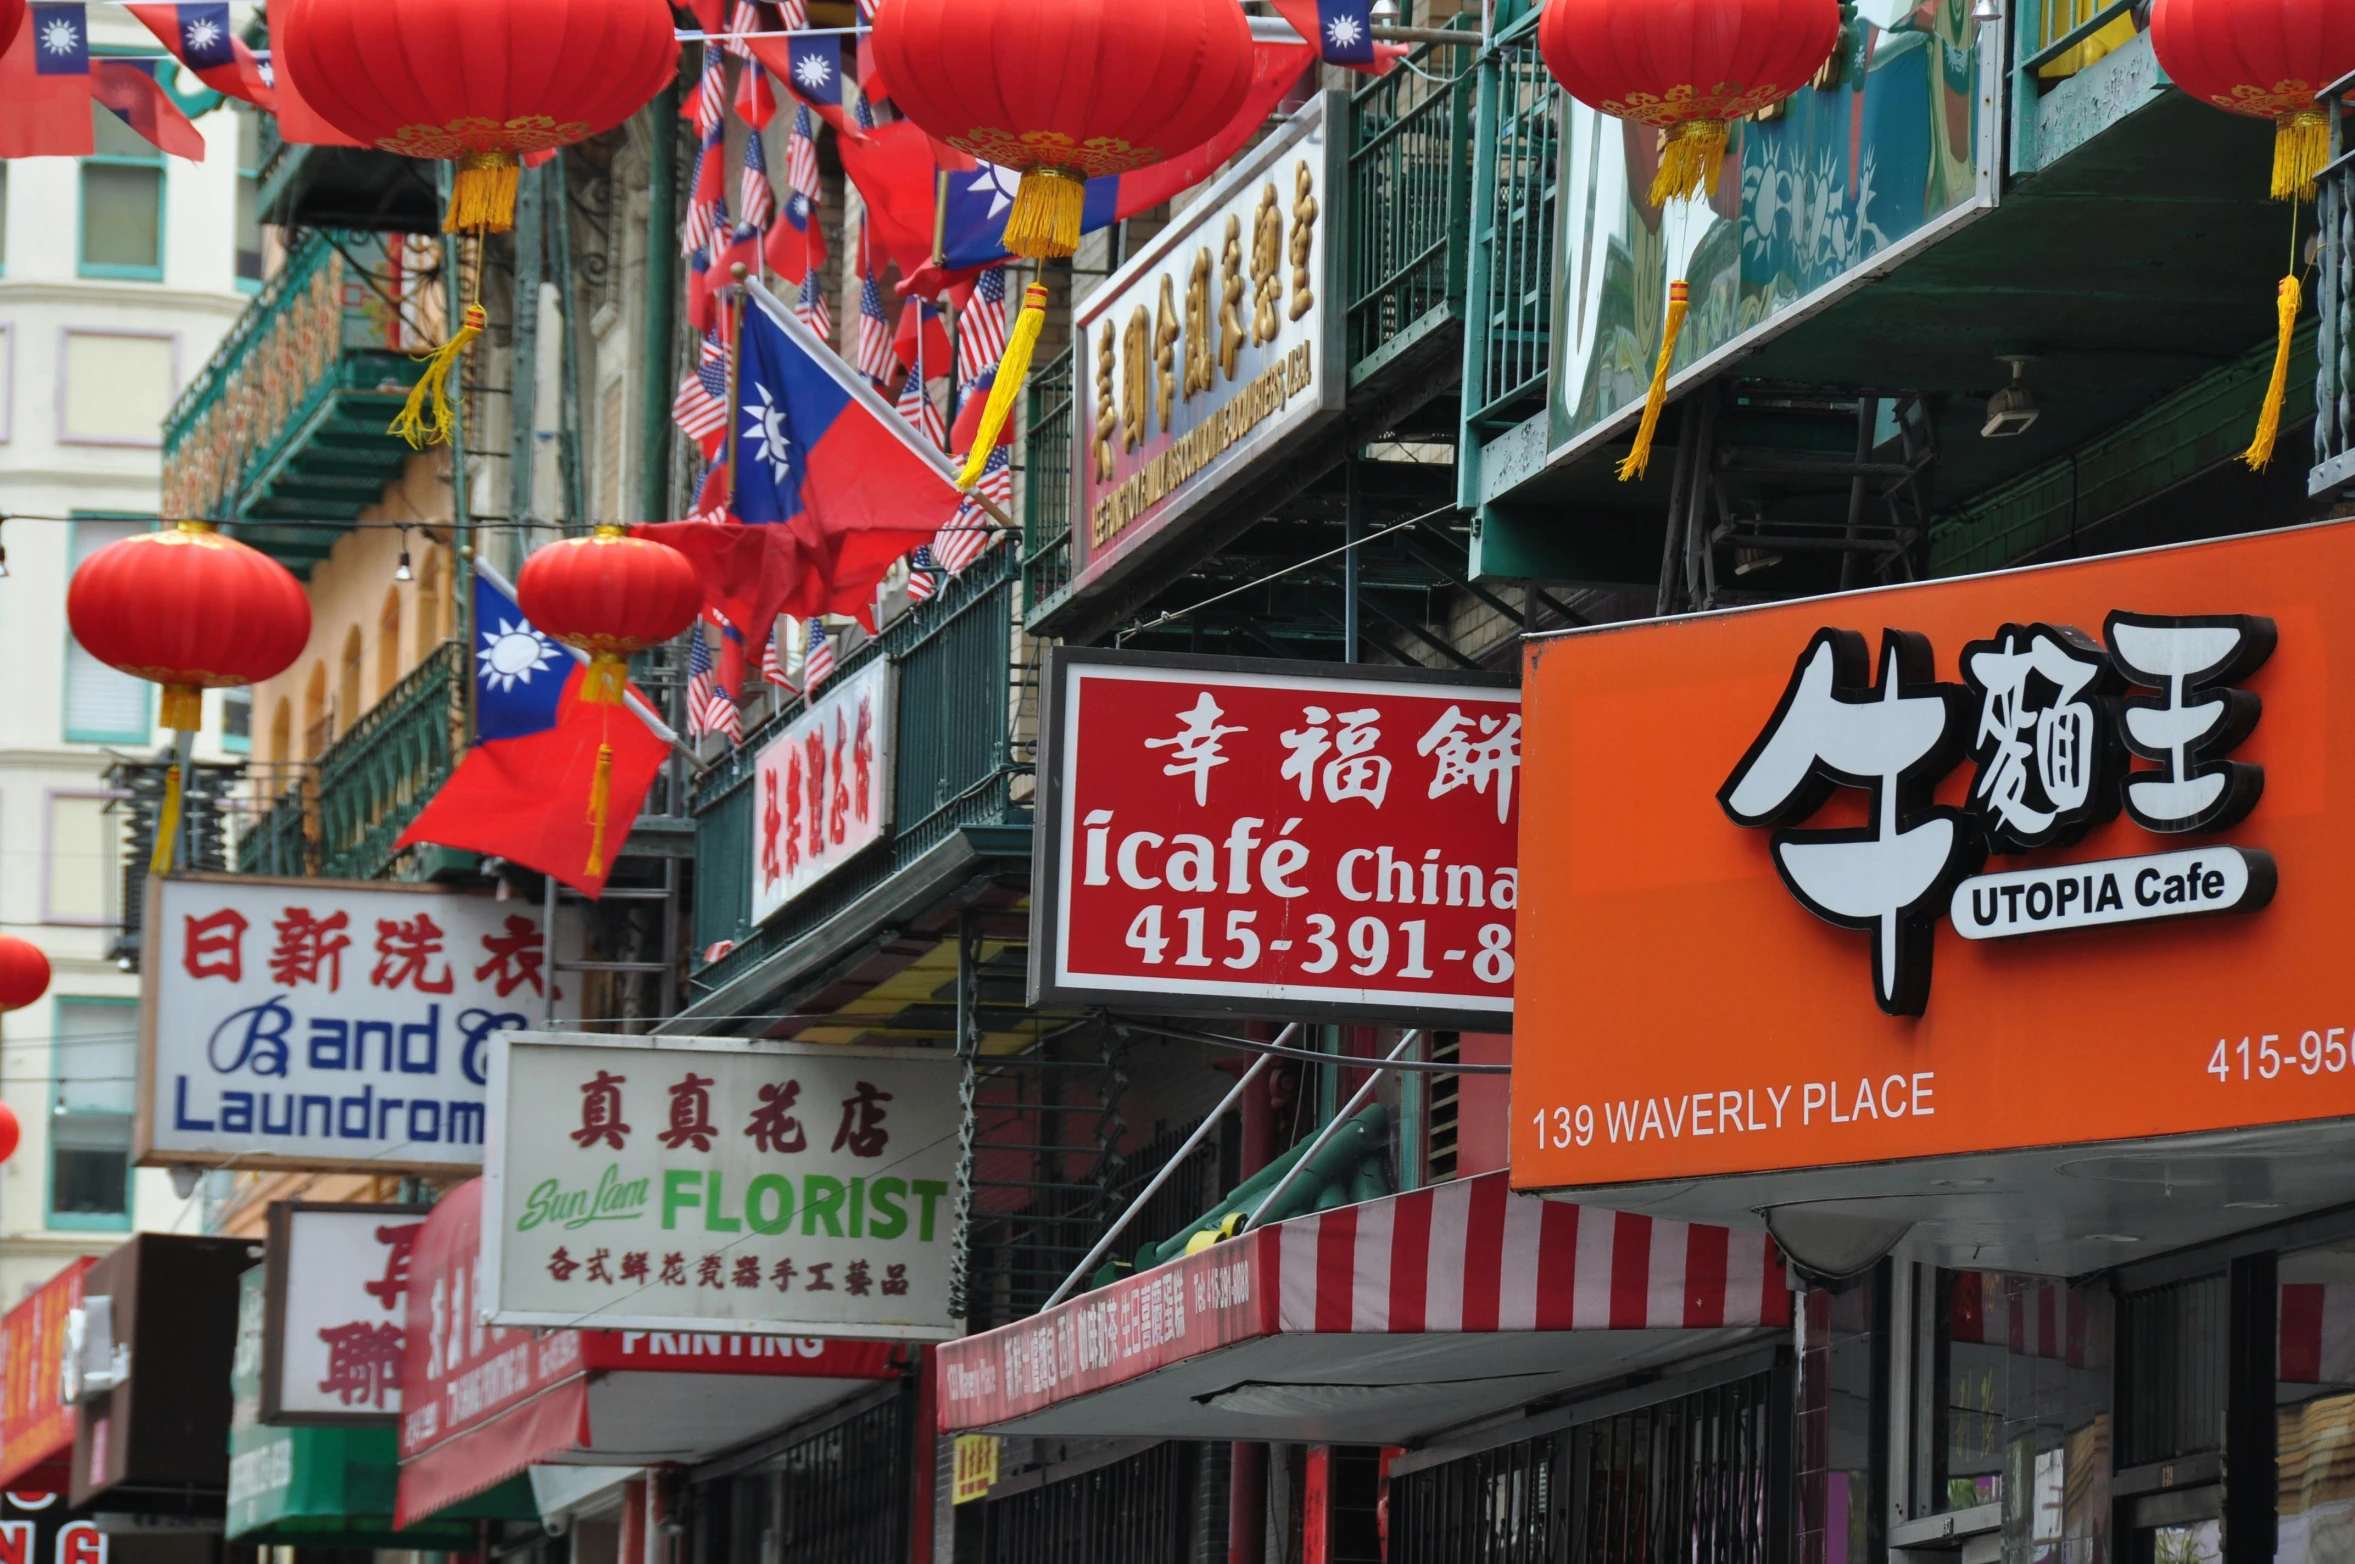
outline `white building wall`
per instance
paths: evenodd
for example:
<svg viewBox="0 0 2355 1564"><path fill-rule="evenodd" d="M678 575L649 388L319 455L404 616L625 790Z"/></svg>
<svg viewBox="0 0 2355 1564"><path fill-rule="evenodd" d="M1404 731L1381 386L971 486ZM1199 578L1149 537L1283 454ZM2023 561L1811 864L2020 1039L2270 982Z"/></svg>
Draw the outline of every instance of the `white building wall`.
<svg viewBox="0 0 2355 1564"><path fill-rule="evenodd" d="M115 931L98 922L114 904L115 861L91 839L88 807L71 799L100 791L107 746L67 741L64 717L68 635L64 612L72 526L43 518L90 511L152 516L159 508L161 415L246 304L236 278L239 158L237 118L225 106L198 119L208 150L203 164L166 160L161 281L98 280L80 276L80 160L44 157L5 164L5 238L0 253L0 515L23 517L0 526L10 576L0 583L0 928L41 945L55 968L50 998L26 1011L0 1016L0 1093L23 1125L22 1145L0 1172L0 1307L9 1306L73 1255L104 1252L124 1232L56 1227L49 1216L50 1130L59 1072L52 1036L60 998L134 1000L138 981L104 956ZM197 1232L197 1208L175 1197L166 1171L133 1174L132 1227ZM93 43L152 50L153 38L121 9L92 7ZM200 757L223 758L219 696L209 697ZM132 1031L136 1010L125 1004L121 1032L71 1046L101 1050ZM152 754L167 736L154 730L130 752Z"/></svg>

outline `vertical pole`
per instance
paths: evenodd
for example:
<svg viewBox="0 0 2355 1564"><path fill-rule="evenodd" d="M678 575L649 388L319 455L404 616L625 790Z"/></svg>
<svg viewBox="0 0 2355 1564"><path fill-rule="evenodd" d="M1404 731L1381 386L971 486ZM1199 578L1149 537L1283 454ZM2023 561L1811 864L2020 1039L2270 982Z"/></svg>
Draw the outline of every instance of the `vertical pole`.
<svg viewBox="0 0 2355 1564"><path fill-rule="evenodd" d="M737 413L739 398L747 272L741 262L734 266L735 284L730 309L730 340L726 346L726 440L727 488L729 511L733 512L738 489L737 467L739 419ZM774 626L769 626L769 634L774 635Z"/></svg>
<svg viewBox="0 0 2355 1564"><path fill-rule="evenodd" d="M1364 534L1363 503L1359 462L1353 444L1344 453L1345 507L1344 604L1343 663L1356 665L1361 659L1360 597L1362 588L1361 544Z"/></svg>
<svg viewBox="0 0 2355 1564"><path fill-rule="evenodd" d="M453 621L461 647L476 647L473 593L473 565L477 544L471 519L467 467L470 402L464 395L453 398L453 434L448 449L454 563L452 575ZM467 297L460 235L448 235L440 240L446 317L451 329L461 320ZM462 741L471 745L475 736L475 680L464 673L459 679ZM446 207L453 178L453 164L438 163L441 199ZM483 355L473 354L462 360L452 375L462 383ZM470 666L462 659L461 670Z"/></svg>
<svg viewBox="0 0 2355 1564"><path fill-rule="evenodd" d="M1877 416L1878 398L1861 395L1857 402L1855 445L1855 460L1859 470L1852 477L1844 539L1849 547L1840 560L1840 588L1849 589L1854 583L1858 558L1856 548L1866 496L1866 480L1861 470L1872 449L1871 437Z"/></svg>
<svg viewBox="0 0 2355 1564"><path fill-rule="evenodd" d="M576 530L588 519L584 480L581 468L581 413L579 343L575 323L575 279L569 217L568 172L572 151L560 150L548 176L552 188L544 204L550 275L556 286L557 319L560 336L560 372L562 379L557 423L562 516ZM623 513L619 495L604 496L606 517L617 518Z"/></svg>
<svg viewBox="0 0 2355 1564"><path fill-rule="evenodd" d="M2276 1390L2278 1335L2278 1255L2269 1251L2233 1259L2228 1275L2227 1359L2221 1538L2223 1564L2272 1564L2277 1546L2278 1459L2276 1449Z"/></svg>
<svg viewBox="0 0 2355 1564"><path fill-rule="evenodd" d="M543 938L542 971L545 987L543 1010L543 1024L552 1029L555 1023L559 973L557 963L556 933L559 897L559 882L550 874L544 877L542 934Z"/></svg>
<svg viewBox="0 0 2355 1564"><path fill-rule="evenodd" d="M510 362L510 455L507 566L512 576L533 543L527 523L536 518L537 498L535 489L540 289L545 272L544 169L521 170L513 238L515 255Z"/></svg>
<svg viewBox="0 0 2355 1564"><path fill-rule="evenodd" d="M1459 438L1457 468L1459 506L1476 512L1481 505L1480 444L1476 419L1486 400L1486 359L1491 312L1488 298L1497 194L1497 122L1502 85L1500 61L1484 49L1476 69L1469 223L1465 262L1463 354L1460 382L1463 425Z"/></svg>
<svg viewBox="0 0 2355 1564"><path fill-rule="evenodd" d="M646 111L650 128L651 168L646 237L644 369L639 440L639 520L663 520L671 510L669 476L671 379L676 302L678 242L676 144L679 125L679 92L675 81L661 92Z"/></svg>

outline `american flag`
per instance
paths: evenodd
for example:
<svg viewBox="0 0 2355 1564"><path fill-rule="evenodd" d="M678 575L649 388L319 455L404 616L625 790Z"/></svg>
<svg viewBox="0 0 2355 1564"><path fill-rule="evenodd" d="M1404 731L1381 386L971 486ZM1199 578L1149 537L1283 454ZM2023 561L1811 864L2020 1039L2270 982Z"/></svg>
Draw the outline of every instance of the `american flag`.
<svg viewBox="0 0 2355 1564"><path fill-rule="evenodd" d="M909 573L906 588L907 598L912 605L927 601L938 593L940 582L938 566L928 546L919 546L909 557Z"/></svg>
<svg viewBox="0 0 2355 1564"><path fill-rule="evenodd" d="M707 141L722 128L726 106L726 86L724 62L721 52L707 44L703 55L703 69L694 106L693 121L700 141Z"/></svg>
<svg viewBox="0 0 2355 1564"><path fill-rule="evenodd" d="M812 211L820 204L822 190L815 146L815 121L809 106L804 103L798 105L788 149L788 181L793 192L804 197Z"/></svg>
<svg viewBox="0 0 2355 1564"><path fill-rule="evenodd" d="M933 557L950 575L960 575L994 543L1002 530L994 517L971 498L962 501L953 517L941 530L930 547ZM1001 445L992 451L975 486L976 492L996 504L1002 512L1012 506L1013 484L1008 447Z"/></svg>
<svg viewBox="0 0 2355 1564"><path fill-rule="evenodd" d="M832 644L820 620L813 618L809 623L808 639L803 671L805 698L814 699L819 686L834 670L834 657Z"/></svg>
<svg viewBox="0 0 2355 1564"><path fill-rule="evenodd" d="M924 385L922 374L910 369L899 395L897 409L936 449L944 447L946 442L946 427L938 407Z"/></svg>
<svg viewBox="0 0 2355 1564"><path fill-rule="evenodd" d="M996 265L983 271L974 285L969 302L958 320L958 380L967 384L998 363L1005 353L1008 339L1005 267Z"/></svg>
<svg viewBox="0 0 2355 1564"><path fill-rule="evenodd" d="M805 274L794 312L821 341L831 342L831 315L817 268L813 267Z"/></svg>
<svg viewBox="0 0 2355 1564"><path fill-rule="evenodd" d="M717 330L705 332L696 366L680 381L672 411L675 424L701 447L707 460L711 459L724 439L728 420L726 348Z"/></svg>
<svg viewBox="0 0 2355 1564"><path fill-rule="evenodd" d="M884 313L882 294L874 273L866 232L862 229L860 280L860 314L856 367L879 386L886 386L899 367L894 345L894 332Z"/></svg>
<svg viewBox="0 0 2355 1564"><path fill-rule="evenodd" d="M768 174L765 151L759 130L753 129L746 134L740 180L739 204L744 225L766 232L776 217L775 198Z"/></svg>
<svg viewBox="0 0 2355 1564"><path fill-rule="evenodd" d="M871 24L874 21L880 0L857 0L857 8L861 21Z"/></svg>
<svg viewBox="0 0 2355 1564"><path fill-rule="evenodd" d="M794 691L795 687L786 672L778 647L778 626L772 625L770 636L764 640L761 657L760 674L764 681L790 692Z"/></svg>
<svg viewBox="0 0 2355 1564"><path fill-rule="evenodd" d="M729 693L722 690L715 676L713 655L703 633L699 629L691 637L688 694L688 722L691 736L698 738L713 734L726 735L732 743L742 741L741 714Z"/></svg>
<svg viewBox="0 0 2355 1564"><path fill-rule="evenodd" d="M762 30L761 19L753 0L734 0L728 15L725 32L724 47L727 52L749 61L750 49L743 40L745 35Z"/></svg>
<svg viewBox="0 0 2355 1564"><path fill-rule="evenodd" d="M706 46L704 71L695 105L695 120L699 142L682 239L682 254L691 255L712 245L725 224L724 169L724 117L726 102L724 57L720 51Z"/></svg>
<svg viewBox="0 0 2355 1564"><path fill-rule="evenodd" d="M788 30L798 30L806 28L808 24L807 9L807 0L780 0L780 6L784 28Z"/></svg>

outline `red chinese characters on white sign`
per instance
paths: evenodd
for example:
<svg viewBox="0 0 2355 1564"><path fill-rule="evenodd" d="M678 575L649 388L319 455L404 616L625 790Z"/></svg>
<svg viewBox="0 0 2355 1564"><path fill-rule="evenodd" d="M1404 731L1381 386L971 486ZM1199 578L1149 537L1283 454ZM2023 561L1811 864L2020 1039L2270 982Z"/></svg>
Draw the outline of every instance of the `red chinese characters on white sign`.
<svg viewBox="0 0 2355 1564"><path fill-rule="evenodd" d="M1181 1007L1275 1011L1306 1005L1398 1020L1509 1014L1513 987L1520 754L1519 693L1504 682L1423 682L1397 674L1194 659L1062 652L1049 672L1055 700L1046 791L1056 837L1038 956L1041 997L1108 1004L1148 997Z"/></svg>
<svg viewBox="0 0 2355 1564"><path fill-rule="evenodd" d="M752 895L752 920L761 922L884 836L891 805L892 669L880 658L832 685L817 703L762 749L756 763L754 810L755 867Z"/></svg>

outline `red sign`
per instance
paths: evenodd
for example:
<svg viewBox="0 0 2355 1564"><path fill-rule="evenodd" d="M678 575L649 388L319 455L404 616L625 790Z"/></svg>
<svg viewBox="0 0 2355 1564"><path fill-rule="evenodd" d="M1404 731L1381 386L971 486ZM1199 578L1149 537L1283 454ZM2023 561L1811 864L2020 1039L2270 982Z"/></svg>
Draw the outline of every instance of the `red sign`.
<svg viewBox="0 0 2355 1564"><path fill-rule="evenodd" d="M1488 1027L1513 1011L1521 706L1510 676L1062 649L1050 653L1042 780L1047 835L1034 916L1032 998L1035 1003L1150 1004L1163 1009L1335 1015Z"/></svg>
<svg viewBox="0 0 2355 1564"><path fill-rule="evenodd" d="M82 1257L36 1288L0 1320L0 1350L5 1356L4 1376L0 1376L0 1487L65 1489L76 1426L76 1410L59 1399L67 1314L81 1304L84 1274L96 1261Z"/></svg>

